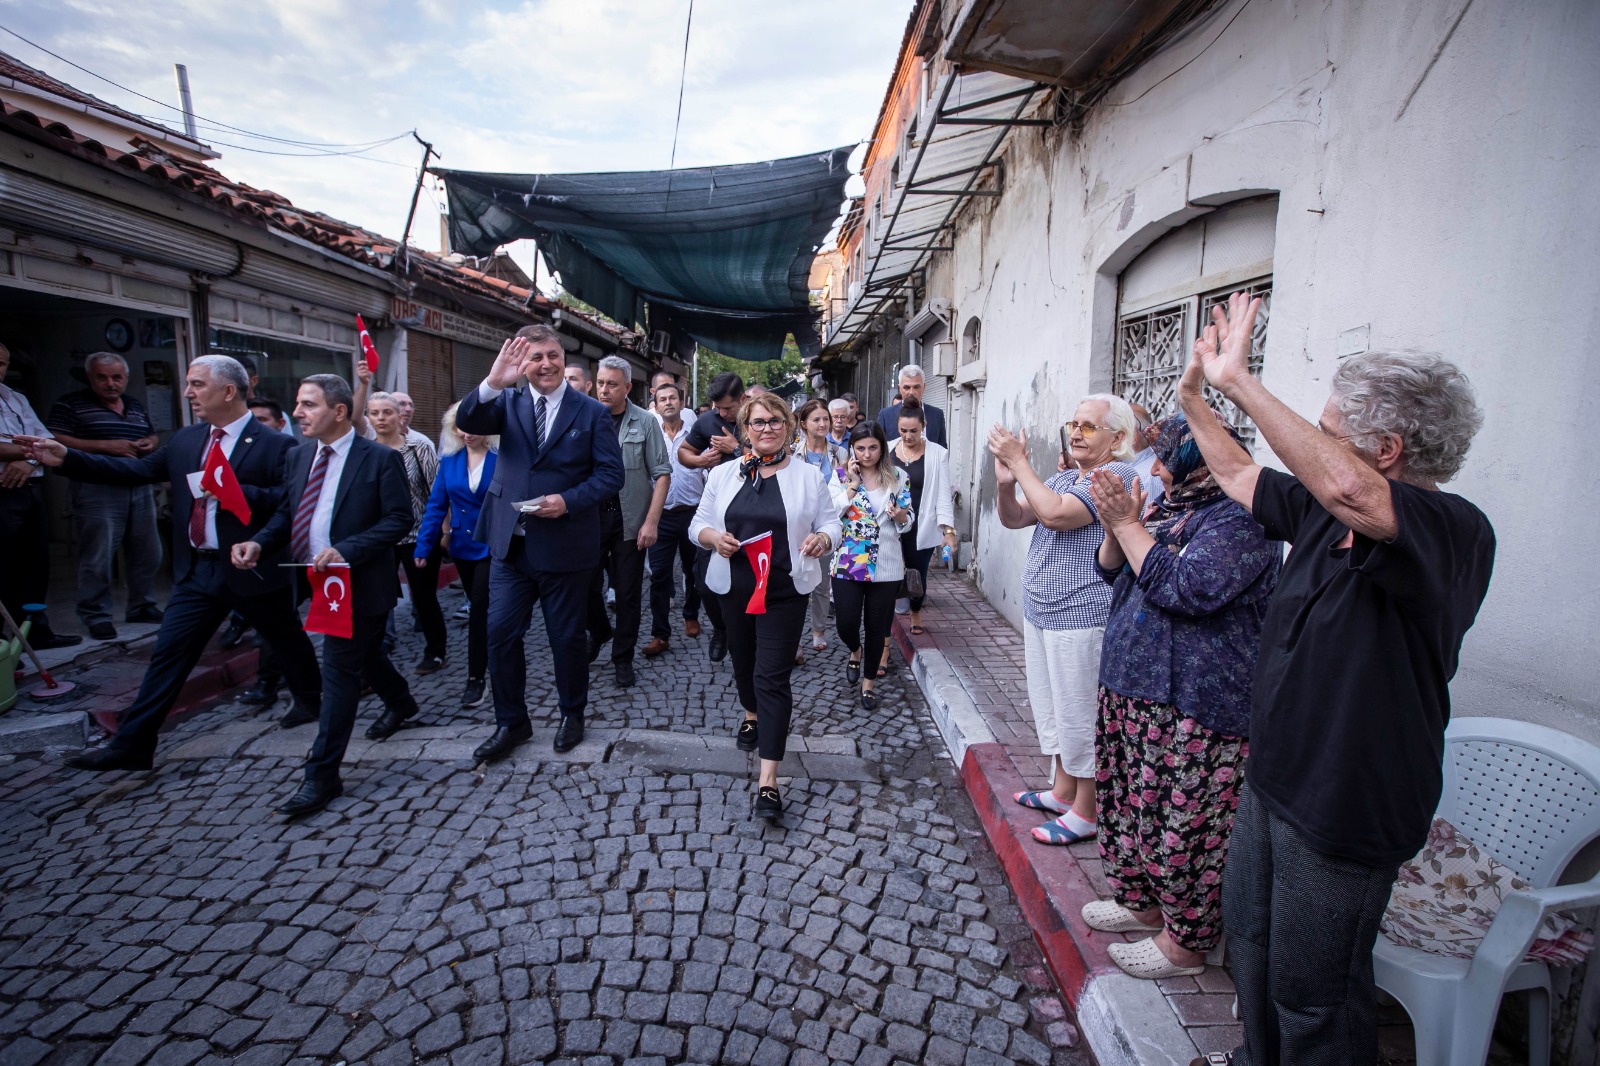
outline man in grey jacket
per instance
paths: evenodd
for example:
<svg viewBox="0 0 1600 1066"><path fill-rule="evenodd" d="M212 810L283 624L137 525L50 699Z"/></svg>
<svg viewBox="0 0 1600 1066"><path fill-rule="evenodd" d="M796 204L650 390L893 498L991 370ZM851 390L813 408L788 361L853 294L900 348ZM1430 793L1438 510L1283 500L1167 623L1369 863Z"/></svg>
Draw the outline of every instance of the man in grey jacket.
<svg viewBox="0 0 1600 1066"><path fill-rule="evenodd" d="M599 569L595 571L589 594L588 621L591 663L607 640L613 640L612 659L616 684L624 689L635 684L633 661L641 621L643 572L646 550L657 541L659 524L670 483L671 469L659 424L650 413L628 401L632 366L622 357L608 356L600 361L596 375L597 398L604 404L615 422L624 462L625 480L620 493L600 505L601 564L615 593L615 630L606 616Z"/></svg>

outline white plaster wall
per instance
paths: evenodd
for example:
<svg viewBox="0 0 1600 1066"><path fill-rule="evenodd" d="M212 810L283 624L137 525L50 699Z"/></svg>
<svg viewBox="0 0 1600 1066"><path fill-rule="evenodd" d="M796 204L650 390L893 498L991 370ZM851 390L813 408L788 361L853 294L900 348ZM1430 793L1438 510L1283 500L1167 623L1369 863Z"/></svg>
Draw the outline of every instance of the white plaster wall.
<svg viewBox="0 0 1600 1066"><path fill-rule="evenodd" d="M979 421L1029 429L1039 469L1054 468L1053 432L1083 393L1109 387L1116 272L1161 234L1218 203L1265 191L1279 192L1274 304L1264 380L1300 413L1314 418L1326 397L1340 331L1370 324L1371 346L1434 349L1457 361L1473 379L1488 417L1463 474L1452 486L1487 512L1499 535L1496 575L1454 685L1457 712L1532 718L1600 740L1600 509L1578 423L1600 409L1600 119L1600 6L1589 0L1475 0L1404 112L1398 113L1461 9L1461 1L1312 3L1253 0L1227 5L1146 64L1093 111L1081 133L1019 131L1008 148L1005 195L964 215L949 262L934 266L961 316L982 315L987 379ZM992 472L978 526L980 583L1011 618L1019 618L1019 581L1029 533L1003 530L994 515Z"/></svg>

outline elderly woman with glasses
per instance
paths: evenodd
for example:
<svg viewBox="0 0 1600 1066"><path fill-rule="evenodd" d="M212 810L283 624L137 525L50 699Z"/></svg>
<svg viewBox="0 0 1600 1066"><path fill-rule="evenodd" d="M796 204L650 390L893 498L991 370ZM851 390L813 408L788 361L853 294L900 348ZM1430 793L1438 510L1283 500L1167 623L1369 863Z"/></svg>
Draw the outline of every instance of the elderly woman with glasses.
<svg viewBox="0 0 1600 1066"><path fill-rule="evenodd" d="M1091 489L1091 474L1101 469L1130 487L1137 482L1137 470L1129 463L1137 448L1134 416L1125 400L1100 393L1084 398L1062 430L1069 466L1044 482L1032 468L1026 442L997 425L989 434L989 448L996 460L999 517L1007 529L1034 528L1023 575L1024 649L1029 699L1043 753L1052 760L1052 787L1015 794L1018 804L1057 816L1032 831L1034 838L1046 844L1070 844L1096 836L1095 741L1099 660L1112 594L1096 568L1096 555L1104 536Z"/></svg>
<svg viewBox="0 0 1600 1066"><path fill-rule="evenodd" d="M707 589L721 600L739 698L745 713L736 733L739 749L759 751L760 765L755 814L771 822L782 816L783 806L777 783L777 767L784 757L793 706L790 678L795 664L795 650L805 626L809 593L822 582L821 559L839 539L840 523L822 472L789 454L795 428L793 413L780 397L767 393L745 399L736 419L741 438L749 442L739 461L722 464L710 472L689 535L712 553L705 576Z"/></svg>

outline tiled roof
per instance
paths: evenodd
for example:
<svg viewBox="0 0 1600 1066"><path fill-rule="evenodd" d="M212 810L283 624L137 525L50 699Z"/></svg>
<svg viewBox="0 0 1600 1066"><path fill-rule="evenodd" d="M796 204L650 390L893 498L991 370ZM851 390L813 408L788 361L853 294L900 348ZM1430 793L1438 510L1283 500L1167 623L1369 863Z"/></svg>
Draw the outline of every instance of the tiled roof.
<svg viewBox="0 0 1600 1066"><path fill-rule="evenodd" d="M132 123L159 129L178 139L190 141L195 139L160 122L126 110L78 89L18 60L5 52L0 52L0 76L113 115Z"/></svg>

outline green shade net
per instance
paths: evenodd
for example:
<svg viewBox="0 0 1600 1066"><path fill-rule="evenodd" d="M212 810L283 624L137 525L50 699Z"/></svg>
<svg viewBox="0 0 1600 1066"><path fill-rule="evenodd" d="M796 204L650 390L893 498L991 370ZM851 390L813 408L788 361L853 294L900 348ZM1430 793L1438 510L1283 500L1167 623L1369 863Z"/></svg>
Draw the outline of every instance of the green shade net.
<svg viewBox="0 0 1600 1066"><path fill-rule="evenodd" d="M437 169L447 188L452 249L469 255L488 255L510 241L532 238L567 290L619 322L636 323L647 306L651 327L689 337L724 355L746 360L779 359L786 336L792 333L807 356L819 348L815 315L809 305L808 275L818 247L838 215L848 177L849 146L825 152L751 164L664 171L575 174L509 174Z"/></svg>

